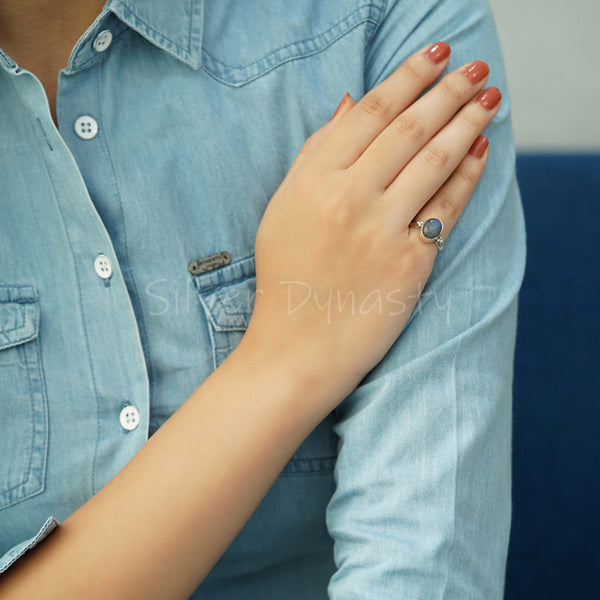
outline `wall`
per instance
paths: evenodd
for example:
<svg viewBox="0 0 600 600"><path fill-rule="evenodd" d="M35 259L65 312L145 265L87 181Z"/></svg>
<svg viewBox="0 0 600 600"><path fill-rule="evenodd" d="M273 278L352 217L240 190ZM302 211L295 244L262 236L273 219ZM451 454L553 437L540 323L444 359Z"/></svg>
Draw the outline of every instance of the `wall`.
<svg viewBox="0 0 600 600"><path fill-rule="evenodd" d="M513 106L513 120L518 151L573 151L596 152L600 151L600 119L598 115L600 100L599 32L600 24L600 0L489 0L495 15L504 54Z"/></svg>

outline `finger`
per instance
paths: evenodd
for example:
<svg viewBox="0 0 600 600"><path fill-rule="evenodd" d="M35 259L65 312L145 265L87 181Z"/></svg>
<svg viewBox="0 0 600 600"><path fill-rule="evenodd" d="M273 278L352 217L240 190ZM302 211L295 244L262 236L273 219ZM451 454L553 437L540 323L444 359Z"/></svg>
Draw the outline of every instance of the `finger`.
<svg viewBox="0 0 600 600"><path fill-rule="evenodd" d="M443 225L441 235L445 242L467 204L475 189L484 171L489 153L489 140L481 134L472 145L468 153L460 163L454 172L418 214L414 217L414 221L424 222L431 218L439 219ZM431 252L437 254L438 249L436 243L424 243L420 237L418 229L414 229L412 235L425 246L431 246Z"/></svg>
<svg viewBox="0 0 600 600"><path fill-rule="evenodd" d="M350 111L352 107L356 105L356 102L349 93L346 93L339 104L329 121L307 138L287 173L284 182L293 175L297 169L323 142L330 134L339 123L342 117Z"/></svg>
<svg viewBox="0 0 600 600"><path fill-rule="evenodd" d="M319 158L326 167L339 169L348 167L353 164L378 135L384 130L395 117L413 103L418 96L440 75L447 63L451 48L444 42L438 42L417 52L410 57L389 77L367 93L343 119L319 149Z"/></svg>
<svg viewBox="0 0 600 600"><path fill-rule="evenodd" d="M357 173L359 179L383 191L424 145L428 141L444 126L449 122L459 109L479 92L487 80L489 72L489 66L484 61L476 61L463 66L447 75L428 92L393 120L390 124L373 142L350 168Z"/></svg>
<svg viewBox="0 0 600 600"><path fill-rule="evenodd" d="M383 194L383 200L396 203L399 218L407 224L413 217L437 191L454 171L475 140L497 113L500 106L501 94L498 88L492 87L483 91L474 99L462 108L453 119L424 146L400 173Z"/></svg>

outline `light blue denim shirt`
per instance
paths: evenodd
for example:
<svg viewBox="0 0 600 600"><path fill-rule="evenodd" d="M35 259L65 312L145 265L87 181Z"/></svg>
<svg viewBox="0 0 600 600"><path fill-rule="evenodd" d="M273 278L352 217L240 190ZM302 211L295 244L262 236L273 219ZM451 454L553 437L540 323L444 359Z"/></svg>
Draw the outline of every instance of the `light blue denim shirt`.
<svg viewBox="0 0 600 600"><path fill-rule="evenodd" d="M357 100L418 49L441 38L453 46L449 69L479 58L491 64L491 82L504 92L503 108L487 130L491 150L487 169L464 215L451 235L409 324L386 357L300 447L240 534L192 598L232 600L400 599L499 600L502 596L511 511L511 382L517 299L524 263L524 229L515 173L509 102L495 25L484 0L303 0L289 3L282 0L112 0L75 47L58 83L56 129L40 82L5 54L0 54L0 551L2 572L109 481L236 345L248 324L255 286L253 244L260 217L307 136L325 123L347 90Z"/></svg>

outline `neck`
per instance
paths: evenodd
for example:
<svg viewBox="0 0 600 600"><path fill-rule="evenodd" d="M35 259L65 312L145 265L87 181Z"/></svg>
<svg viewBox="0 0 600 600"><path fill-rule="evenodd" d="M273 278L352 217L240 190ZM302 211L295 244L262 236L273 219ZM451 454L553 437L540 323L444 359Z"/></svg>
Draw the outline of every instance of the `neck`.
<svg viewBox="0 0 600 600"><path fill-rule="evenodd" d="M67 48L67 60L71 49L78 39L97 17L105 3L105 0L1 0L0 5L0 46L20 63L20 58L29 57L38 54L50 60L63 59Z"/></svg>
<svg viewBox="0 0 600 600"><path fill-rule="evenodd" d="M0 0L0 47L12 57L20 67L29 70L37 76L46 91L52 117L56 123L55 103L58 73L66 66L72 49L78 40L100 13L106 0Z"/></svg>

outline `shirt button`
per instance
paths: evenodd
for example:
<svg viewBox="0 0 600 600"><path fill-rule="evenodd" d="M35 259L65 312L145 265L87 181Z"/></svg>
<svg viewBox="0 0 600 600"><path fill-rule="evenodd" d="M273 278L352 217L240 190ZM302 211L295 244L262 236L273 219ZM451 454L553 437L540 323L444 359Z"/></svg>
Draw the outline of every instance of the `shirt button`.
<svg viewBox="0 0 600 600"><path fill-rule="evenodd" d="M119 418L121 426L127 431L131 431L137 428L140 422L140 414L137 408L131 405L127 405L121 410Z"/></svg>
<svg viewBox="0 0 600 600"><path fill-rule="evenodd" d="M112 41L112 34L110 30L103 30L98 34L93 43L93 49L97 52L102 52L106 50L110 45Z"/></svg>
<svg viewBox="0 0 600 600"><path fill-rule="evenodd" d="M100 278L105 279L109 279L112 275L113 271L111 262L107 256L103 254L99 254L96 258L94 262L94 268L96 273Z"/></svg>
<svg viewBox="0 0 600 600"><path fill-rule="evenodd" d="M98 124L96 120L92 117L87 115L83 115L76 119L74 125L74 129L77 136L81 138L87 140L92 139L97 136L98 130Z"/></svg>

